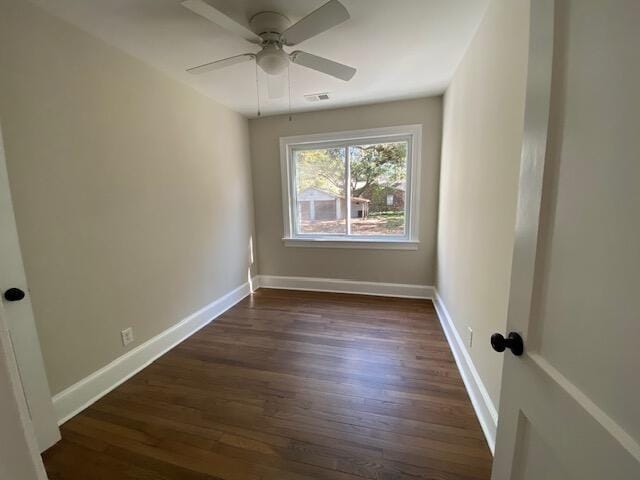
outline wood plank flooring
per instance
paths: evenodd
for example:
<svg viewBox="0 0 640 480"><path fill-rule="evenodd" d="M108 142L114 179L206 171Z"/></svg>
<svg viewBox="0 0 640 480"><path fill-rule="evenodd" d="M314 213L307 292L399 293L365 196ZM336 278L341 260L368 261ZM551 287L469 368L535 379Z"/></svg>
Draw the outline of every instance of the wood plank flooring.
<svg viewBox="0 0 640 480"><path fill-rule="evenodd" d="M491 456L430 301L324 293L261 289L62 426L62 440L43 455L50 480L134 479L139 480L269 479L402 480L408 479L483 480L490 478Z"/></svg>

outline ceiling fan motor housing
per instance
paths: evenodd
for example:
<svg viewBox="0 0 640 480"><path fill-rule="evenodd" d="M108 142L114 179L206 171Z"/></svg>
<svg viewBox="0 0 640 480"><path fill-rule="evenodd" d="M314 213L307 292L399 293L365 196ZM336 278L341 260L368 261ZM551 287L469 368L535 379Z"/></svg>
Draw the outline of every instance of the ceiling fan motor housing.
<svg viewBox="0 0 640 480"><path fill-rule="evenodd" d="M260 12L251 18L250 23L252 30L261 37L264 41L262 50L256 54L256 61L262 70L271 75L279 75L289 66L289 57L283 50L279 39L281 33L285 31L291 24L290 20L285 16L276 12Z"/></svg>
<svg viewBox="0 0 640 480"><path fill-rule="evenodd" d="M261 12L254 15L250 20L250 25L253 32L265 39L268 39L271 35L275 39L291 25L291 21L285 16L276 12Z"/></svg>

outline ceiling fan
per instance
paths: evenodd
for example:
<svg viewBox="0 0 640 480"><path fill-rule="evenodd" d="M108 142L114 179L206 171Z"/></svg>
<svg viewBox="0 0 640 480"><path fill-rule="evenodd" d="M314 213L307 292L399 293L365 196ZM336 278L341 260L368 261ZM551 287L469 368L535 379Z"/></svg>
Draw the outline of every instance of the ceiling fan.
<svg viewBox="0 0 640 480"><path fill-rule="evenodd" d="M231 33L238 35L249 42L260 46L261 50L256 53L248 53L234 56L187 69L189 73L200 74L237 64L254 60L261 69L269 76L269 96L274 99L282 96L282 85L278 85L278 77L293 63L321 72L348 82L356 73L355 68L299 50L287 53L283 47L294 46L331 28L349 19L350 15L345 7L337 0L331 0L309 14L293 25L286 16L278 12L266 11L255 14L249 21L250 30L203 0L184 0L182 5L197 14L213 22Z"/></svg>

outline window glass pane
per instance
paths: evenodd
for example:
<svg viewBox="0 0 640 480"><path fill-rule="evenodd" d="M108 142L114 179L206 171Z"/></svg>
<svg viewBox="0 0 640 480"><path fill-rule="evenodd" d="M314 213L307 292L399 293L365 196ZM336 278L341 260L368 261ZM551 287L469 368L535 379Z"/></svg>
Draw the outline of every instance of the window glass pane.
<svg viewBox="0 0 640 480"><path fill-rule="evenodd" d="M351 195L351 235L373 235L380 236L405 234L405 206L407 175L407 163L408 141L373 144L362 144L349 146L349 152L351 175L350 187Z"/></svg>
<svg viewBox="0 0 640 480"><path fill-rule="evenodd" d="M297 234L325 234L342 235L346 234L346 208L345 193L346 173L345 162L346 150L343 146L339 148L303 149L294 149L293 156L295 167L297 222L295 226Z"/></svg>

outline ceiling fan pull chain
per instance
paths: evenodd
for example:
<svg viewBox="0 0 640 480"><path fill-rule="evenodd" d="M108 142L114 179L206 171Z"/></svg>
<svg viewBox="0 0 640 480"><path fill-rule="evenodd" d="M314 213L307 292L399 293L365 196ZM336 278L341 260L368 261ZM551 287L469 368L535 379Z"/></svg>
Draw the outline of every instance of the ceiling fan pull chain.
<svg viewBox="0 0 640 480"><path fill-rule="evenodd" d="M292 121L291 108L291 79L290 75L291 67L289 63L287 72L288 90L288 107L289 119L290 123Z"/></svg>
<svg viewBox="0 0 640 480"><path fill-rule="evenodd" d="M257 116L259 117L261 116L260 101L259 87L258 78L258 66L256 61L255 66L256 84L257 104Z"/></svg>

